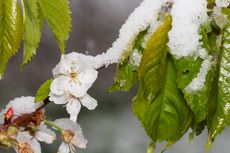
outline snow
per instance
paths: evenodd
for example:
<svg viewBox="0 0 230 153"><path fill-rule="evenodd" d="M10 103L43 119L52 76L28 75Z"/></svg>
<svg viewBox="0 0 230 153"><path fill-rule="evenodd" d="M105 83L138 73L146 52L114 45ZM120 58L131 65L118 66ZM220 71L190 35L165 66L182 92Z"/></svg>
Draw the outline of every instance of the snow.
<svg viewBox="0 0 230 153"><path fill-rule="evenodd" d="M169 41L168 45L172 54L178 59L182 57L187 56L197 57L199 52L199 49L201 45L199 41L201 37L199 34L199 30L200 26L206 22L208 18L207 11L207 1L205 0L175 0L174 4L171 11L172 17L173 19L171 32L170 30L169 35Z"/></svg>
<svg viewBox="0 0 230 153"><path fill-rule="evenodd" d="M101 55L97 55L95 58L95 68L97 69L105 65L106 66L113 63L117 63L123 52L124 51L130 50L134 49L132 47L135 39L139 33L147 29L150 25L154 27L157 26L157 22L158 18L158 14L164 2L164 0L144 0L134 11L129 17L125 23L120 30L118 39L113 43L112 47L108 49L106 53L102 53Z"/></svg>
<svg viewBox="0 0 230 153"><path fill-rule="evenodd" d="M197 76L197 77L192 80L192 82L184 89L188 92L192 92L201 90L204 86L206 79L205 79L212 66L212 56L207 56L207 57L203 62L201 66L200 71Z"/></svg>
<svg viewBox="0 0 230 153"><path fill-rule="evenodd" d="M139 66L141 59L142 56L141 53L137 52L139 51L135 49L135 51L134 49L130 57L130 63L137 69Z"/></svg>

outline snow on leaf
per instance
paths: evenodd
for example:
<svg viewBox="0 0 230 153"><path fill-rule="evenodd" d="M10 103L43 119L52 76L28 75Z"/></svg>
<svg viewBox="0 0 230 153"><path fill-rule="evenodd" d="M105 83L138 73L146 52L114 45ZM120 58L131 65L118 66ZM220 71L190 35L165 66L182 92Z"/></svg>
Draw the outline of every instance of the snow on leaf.
<svg viewBox="0 0 230 153"><path fill-rule="evenodd" d="M170 51L174 56L175 57L179 59L179 58L187 56L197 57L198 55L199 48L201 45L199 41L200 39L199 30L200 26L207 22L208 17L207 14L207 1L205 0L175 0L174 4L172 8L172 17L173 19L171 32L170 30L169 35L169 44Z"/></svg>
<svg viewBox="0 0 230 153"><path fill-rule="evenodd" d="M146 36L147 30L145 30L138 35L133 46L132 51L125 51L122 56L119 63L118 64L113 86L110 89L111 93L113 91L118 91L120 90L125 91L129 91L137 82L138 78L138 74L137 69L139 65L140 62L138 58L142 58L141 57L141 55L144 49L143 49L142 45L145 34ZM136 56L135 54L140 57L133 57Z"/></svg>
<svg viewBox="0 0 230 153"><path fill-rule="evenodd" d="M143 55L140 67L139 66L140 86L137 95L134 99L133 108L134 113L139 119L142 123L147 133L151 138L154 142L164 140L168 141L173 143L181 137L187 130L190 125L192 120L190 119L191 115L188 118L188 114L191 113L185 101L181 92L178 88L176 84L176 71L173 63L171 57L167 57L167 53L168 49L167 46L168 38L167 34L171 27L171 16L167 15L164 22L156 31L152 36L145 49Z"/></svg>

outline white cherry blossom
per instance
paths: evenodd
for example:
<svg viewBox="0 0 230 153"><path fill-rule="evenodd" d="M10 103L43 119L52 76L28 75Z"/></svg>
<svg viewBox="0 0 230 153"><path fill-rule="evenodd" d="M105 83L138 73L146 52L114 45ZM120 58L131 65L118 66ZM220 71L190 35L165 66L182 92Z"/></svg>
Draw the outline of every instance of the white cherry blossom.
<svg viewBox="0 0 230 153"><path fill-rule="evenodd" d="M16 137L17 142L17 146L15 147L15 151L19 153L25 153L26 151L28 152L37 153L41 153L41 147L39 141L42 142L44 142L48 144L52 144L53 142L56 138L56 134L50 129L42 122L33 136L27 131L25 131L19 132L17 138Z"/></svg>
<svg viewBox="0 0 230 153"><path fill-rule="evenodd" d="M87 141L84 136L81 129L80 125L66 118L62 118L64 119L58 119L54 121L54 125L55 124L63 129L62 135L63 141L59 148L58 153L70 153L68 152L74 153L76 152L76 148L82 148L82 149L86 148Z"/></svg>
<svg viewBox="0 0 230 153"><path fill-rule="evenodd" d="M96 79L97 77L98 72L94 69L93 62L93 57L82 54L76 53L77 52L73 52L71 53L66 55L62 55L61 60L53 70L54 80L51 85L50 90L51 88L51 93L57 95L61 95L65 93L63 92L68 92L76 97L81 97L85 95L87 91L92 85Z"/></svg>
<svg viewBox="0 0 230 153"><path fill-rule="evenodd" d="M23 131L25 132L19 132L17 138L16 137L17 142L17 146L14 148L17 153L41 153L41 147L38 141L30 135L28 131Z"/></svg>
<svg viewBox="0 0 230 153"><path fill-rule="evenodd" d="M93 98L87 94L87 90L91 87L95 80L96 80L98 72L94 69L93 57L82 54L76 53L77 52L72 52L72 53L65 55L61 56L61 60L53 70L54 80L51 84L50 91L51 89L49 101L53 101L56 104L66 104L66 108L67 112L70 114L70 119L75 122L76 120L82 105L86 107L90 110L95 109L97 105L97 101Z"/></svg>

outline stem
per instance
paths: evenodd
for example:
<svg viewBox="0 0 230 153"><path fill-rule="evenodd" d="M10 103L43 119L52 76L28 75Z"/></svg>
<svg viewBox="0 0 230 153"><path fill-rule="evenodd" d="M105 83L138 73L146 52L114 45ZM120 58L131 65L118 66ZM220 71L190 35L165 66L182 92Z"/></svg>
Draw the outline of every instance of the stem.
<svg viewBox="0 0 230 153"><path fill-rule="evenodd" d="M153 153L154 152L155 144L154 142L151 142L148 147L147 149L147 153Z"/></svg>
<svg viewBox="0 0 230 153"><path fill-rule="evenodd" d="M48 120L44 119L43 121L45 121L43 122L50 126L54 128L61 133L63 132L63 129L52 122Z"/></svg>

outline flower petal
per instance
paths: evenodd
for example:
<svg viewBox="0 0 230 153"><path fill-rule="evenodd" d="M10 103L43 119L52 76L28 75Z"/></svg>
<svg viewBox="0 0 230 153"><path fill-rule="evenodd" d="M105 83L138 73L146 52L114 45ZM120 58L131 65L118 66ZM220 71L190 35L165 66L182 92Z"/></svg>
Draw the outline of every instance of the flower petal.
<svg viewBox="0 0 230 153"><path fill-rule="evenodd" d="M28 133L30 132L19 132L17 137L16 139L19 144L28 143L33 151L35 153L41 153L41 148L40 144L36 139L32 138L32 136Z"/></svg>
<svg viewBox="0 0 230 153"><path fill-rule="evenodd" d="M45 142L49 144L52 144L55 139L56 139L56 135L55 132L50 129L43 123L41 123L41 124L38 129L38 130L35 135L36 139L40 141Z"/></svg>
<svg viewBox="0 0 230 153"><path fill-rule="evenodd" d="M88 89L84 84L81 84L78 82L71 81L68 86L68 91L73 95L76 97L81 97L86 94L86 93Z"/></svg>
<svg viewBox="0 0 230 153"><path fill-rule="evenodd" d="M59 148L58 153L69 153L70 151L68 144L67 144L63 142L62 143Z"/></svg>
<svg viewBox="0 0 230 153"><path fill-rule="evenodd" d="M97 102L94 98L87 94L81 98L80 99L81 104L86 107L90 110L92 110L96 108L97 106Z"/></svg>
<svg viewBox="0 0 230 153"><path fill-rule="evenodd" d="M78 78L81 84L87 85L85 86L89 89L95 81L97 79L98 71L97 71L93 69L87 69L78 74Z"/></svg>
<svg viewBox="0 0 230 153"><path fill-rule="evenodd" d="M32 149L34 152L35 153L41 153L41 148L40 144L36 139L32 139L29 143L30 144Z"/></svg>
<svg viewBox="0 0 230 153"><path fill-rule="evenodd" d="M79 134L75 135L72 141L73 144L79 148L85 149L86 147L86 145L88 142L85 138L83 134L84 133L77 133Z"/></svg>
<svg viewBox="0 0 230 153"><path fill-rule="evenodd" d="M81 103L76 99L75 101L69 102L67 103L66 108L67 111L70 115L70 120L73 120L71 121L76 122L78 114L79 114L81 107Z"/></svg>
<svg viewBox="0 0 230 153"><path fill-rule="evenodd" d="M60 76L53 80L50 87L51 92L56 95L60 95L64 94L67 84L68 86L69 77L67 76Z"/></svg>
<svg viewBox="0 0 230 153"><path fill-rule="evenodd" d="M61 127L65 130L68 130L66 129L73 131L75 135L74 136L73 140L70 142L79 148L86 148L86 145L88 141L86 140L84 136L81 128L79 124L72 121L66 118L60 118L62 119L57 119L53 122L57 125Z"/></svg>
<svg viewBox="0 0 230 153"><path fill-rule="evenodd" d="M71 68L69 60L67 59L65 55L62 55L60 62L58 63L52 71L54 76L65 75L69 74L67 73L71 71Z"/></svg>
<svg viewBox="0 0 230 153"><path fill-rule="evenodd" d="M57 95L50 93L49 98L49 100L54 102L56 104L66 104L67 102L67 98L65 94L58 96L60 95Z"/></svg>

